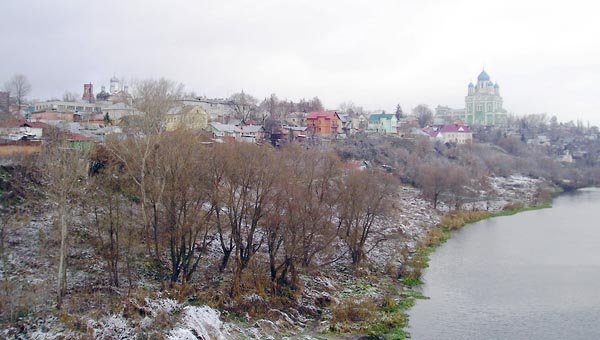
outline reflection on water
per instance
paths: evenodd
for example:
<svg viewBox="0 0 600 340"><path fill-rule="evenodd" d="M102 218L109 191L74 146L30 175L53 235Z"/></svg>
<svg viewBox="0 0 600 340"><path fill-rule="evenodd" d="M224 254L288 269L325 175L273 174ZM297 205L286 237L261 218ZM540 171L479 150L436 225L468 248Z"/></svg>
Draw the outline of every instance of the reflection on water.
<svg viewBox="0 0 600 340"><path fill-rule="evenodd" d="M467 226L453 234L452 238L431 256L430 266L424 273L423 292L430 300L419 300L410 312L410 332L415 340L434 339L600 339L600 189L583 189L571 194L562 195L553 201L553 208L526 212L515 215L490 219Z"/></svg>

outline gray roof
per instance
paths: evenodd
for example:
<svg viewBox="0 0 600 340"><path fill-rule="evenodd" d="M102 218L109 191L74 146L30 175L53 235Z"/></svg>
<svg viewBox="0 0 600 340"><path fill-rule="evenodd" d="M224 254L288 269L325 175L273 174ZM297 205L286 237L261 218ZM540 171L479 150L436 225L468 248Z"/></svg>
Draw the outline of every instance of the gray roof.
<svg viewBox="0 0 600 340"><path fill-rule="evenodd" d="M211 122L210 125L216 130L224 132L235 132L237 131L237 127L235 125L229 124L225 124L217 122Z"/></svg>
<svg viewBox="0 0 600 340"><path fill-rule="evenodd" d="M260 132L263 128L262 126L258 125L242 125L237 127L238 128L240 132L244 132L253 133Z"/></svg>

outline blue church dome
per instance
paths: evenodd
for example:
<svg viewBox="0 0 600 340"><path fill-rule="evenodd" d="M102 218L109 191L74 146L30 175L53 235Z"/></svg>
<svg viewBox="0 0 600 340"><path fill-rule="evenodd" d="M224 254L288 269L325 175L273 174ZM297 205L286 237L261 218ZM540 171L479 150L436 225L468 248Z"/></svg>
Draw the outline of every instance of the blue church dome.
<svg viewBox="0 0 600 340"><path fill-rule="evenodd" d="M468 86L470 88L474 87L474 85L471 81Z"/></svg>
<svg viewBox="0 0 600 340"><path fill-rule="evenodd" d="M477 81L489 81L490 79L489 75L484 71L486 70L482 70L482 71L479 75L477 79L479 80Z"/></svg>
<svg viewBox="0 0 600 340"><path fill-rule="evenodd" d="M495 88L499 88L499 84L497 82L494 86Z"/></svg>

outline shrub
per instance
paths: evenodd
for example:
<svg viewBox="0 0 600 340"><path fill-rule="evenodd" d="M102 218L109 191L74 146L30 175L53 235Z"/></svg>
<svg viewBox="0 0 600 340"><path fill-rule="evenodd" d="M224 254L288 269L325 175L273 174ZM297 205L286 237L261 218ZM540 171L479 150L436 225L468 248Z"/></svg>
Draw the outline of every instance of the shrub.
<svg viewBox="0 0 600 340"><path fill-rule="evenodd" d="M510 203L505 206L504 205L503 211L505 211L520 210L524 208L524 204L521 202L514 202Z"/></svg>

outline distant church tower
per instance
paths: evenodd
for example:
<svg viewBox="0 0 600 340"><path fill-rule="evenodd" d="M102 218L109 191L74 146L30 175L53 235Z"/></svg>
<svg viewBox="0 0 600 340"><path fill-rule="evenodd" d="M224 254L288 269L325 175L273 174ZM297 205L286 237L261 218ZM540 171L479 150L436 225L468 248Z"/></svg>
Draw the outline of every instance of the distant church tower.
<svg viewBox="0 0 600 340"><path fill-rule="evenodd" d="M120 86L120 82L118 78L115 76L113 76L110 80L110 85L109 90L110 94L115 94L121 90Z"/></svg>
<svg viewBox="0 0 600 340"><path fill-rule="evenodd" d="M465 119L468 124L491 125L500 125L505 123L507 114L503 107L503 100L501 96L498 83L494 84L484 69L477 78L477 84L469 83L468 88L468 93L465 99Z"/></svg>
<svg viewBox="0 0 600 340"><path fill-rule="evenodd" d="M93 84L91 83L87 84L84 84L84 92L82 98L84 101L91 103L95 102L95 98L93 92Z"/></svg>

